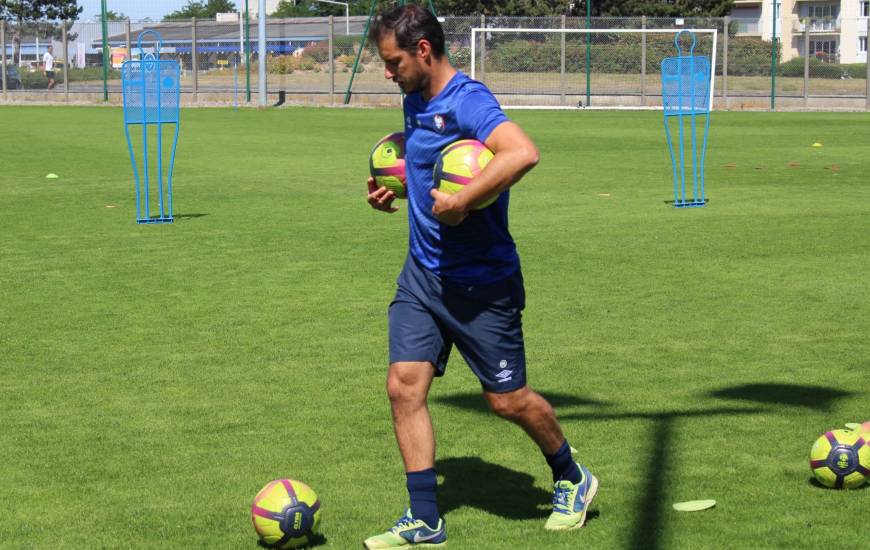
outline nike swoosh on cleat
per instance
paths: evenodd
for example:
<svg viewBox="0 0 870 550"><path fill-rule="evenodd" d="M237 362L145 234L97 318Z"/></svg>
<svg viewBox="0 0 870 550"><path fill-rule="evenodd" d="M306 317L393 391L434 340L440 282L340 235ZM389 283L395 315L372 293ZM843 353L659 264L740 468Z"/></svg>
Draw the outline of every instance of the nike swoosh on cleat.
<svg viewBox="0 0 870 550"><path fill-rule="evenodd" d="M433 534L425 536L421 536L419 532L414 534L413 542L415 543L428 541L436 538L442 534L438 532Z"/></svg>

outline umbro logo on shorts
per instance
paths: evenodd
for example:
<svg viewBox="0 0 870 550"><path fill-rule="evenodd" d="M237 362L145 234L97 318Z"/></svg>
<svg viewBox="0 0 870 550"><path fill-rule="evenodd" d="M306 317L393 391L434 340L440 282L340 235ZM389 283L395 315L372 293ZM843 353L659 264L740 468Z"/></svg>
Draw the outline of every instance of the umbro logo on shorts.
<svg viewBox="0 0 870 550"><path fill-rule="evenodd" d="M503 383L512 380L512 370L503 370L495 375L499 379L499 383ZM501 363L500 366L504 366ZM504 361L501 362L504 363Z"/></svg>

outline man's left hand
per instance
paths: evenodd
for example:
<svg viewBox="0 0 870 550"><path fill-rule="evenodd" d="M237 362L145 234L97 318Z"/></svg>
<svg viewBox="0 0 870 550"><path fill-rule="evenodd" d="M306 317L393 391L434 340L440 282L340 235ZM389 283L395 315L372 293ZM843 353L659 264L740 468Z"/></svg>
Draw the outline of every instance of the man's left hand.
<svg viewBox="0 0 870 550"><path fill-rule="evenodd" d="M451 226L455 226L461 223L468 215L459 205L455 195L448 194L436 189L431 189L430 194L434 200L432 211L435 216L443 223Z"/></svg>

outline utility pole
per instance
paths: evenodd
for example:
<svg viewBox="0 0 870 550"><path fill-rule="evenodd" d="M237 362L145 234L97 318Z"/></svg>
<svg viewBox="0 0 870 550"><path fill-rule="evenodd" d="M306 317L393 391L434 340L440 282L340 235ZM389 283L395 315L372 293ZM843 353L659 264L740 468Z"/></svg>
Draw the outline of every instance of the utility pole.
<svg viewBox="0 0 870 550"><path fill-rule="evenodd" d="M107 40L108 36L107 19L107 0L101 0L101 7L102 33L102 49L103 71L103 90L104 102L108 102L108 90L107 86L109 57Z"/></svg>

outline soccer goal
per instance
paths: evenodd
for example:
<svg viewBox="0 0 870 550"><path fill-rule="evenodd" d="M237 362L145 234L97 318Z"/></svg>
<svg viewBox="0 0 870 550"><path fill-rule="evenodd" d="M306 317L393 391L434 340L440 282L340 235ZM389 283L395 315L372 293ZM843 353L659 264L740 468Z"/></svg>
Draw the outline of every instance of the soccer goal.
<svg viewBox="0 0 870 550"><path fill-rule="evenodd" d="M471 28L470 61L471 77L485 83L506 107L547 108L662 109L661 60L676 54L675 39L683 29L577 29ZM709 105L712 110L718 29L691 29L697 40L694 52L711 58Z"/></svg>

